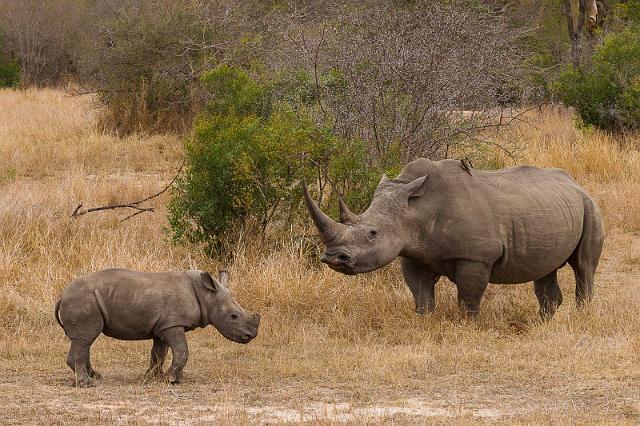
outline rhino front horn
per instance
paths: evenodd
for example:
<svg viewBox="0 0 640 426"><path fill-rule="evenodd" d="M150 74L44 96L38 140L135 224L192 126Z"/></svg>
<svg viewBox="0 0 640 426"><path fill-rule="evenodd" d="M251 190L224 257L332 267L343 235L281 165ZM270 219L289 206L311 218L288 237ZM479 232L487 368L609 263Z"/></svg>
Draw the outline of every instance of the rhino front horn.
<svg viewBox="0 0 640 426"><path fill-rule="evenodd" d="M305 204L315 225L322 236L324 241L327 241L336 238L340 232L340 224L334 221L319 208L311 198L308 191L307 185L305 180L303 180L303 188Z"/></svg>

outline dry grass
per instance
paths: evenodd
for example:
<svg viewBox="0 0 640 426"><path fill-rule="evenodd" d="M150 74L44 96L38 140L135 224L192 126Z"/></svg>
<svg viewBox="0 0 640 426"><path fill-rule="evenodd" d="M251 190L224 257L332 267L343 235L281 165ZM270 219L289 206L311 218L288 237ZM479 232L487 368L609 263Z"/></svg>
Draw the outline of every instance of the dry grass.
<svg viewBox="0 0 640 426"><path fill-rule="evenodd" d="M249 246L233 265L223 265L192 248L172 246L165 237L164 197L156 201L159 213L141 215L120 225L118 213L93 214L72 222L68 216L78 201L94 204L139 197L162 187L180 160L179 139L168 137L119 139L95 133L88 99L67 97L56 91L0 92L0 190L0 401L0 423L218 422L227 423L274 421L429 423L474 423L497 422L548 423L602 422L637 423L640 419L640 218L640 155L629 140L622 145L603 134L576 132L566 112L546 111L533 126L522 126L503 136L527 141L525 160L535 164L567 168L595 195L605 215L608 232L604 258L596 280L597 297L589 311L577 312L571 296L574 286L571 271L563 270L560 278L566 301L553 321L542 325L536 318L537 305L531 285L489 287L478 321L463 320L457 310L453 286L444 280L438 287L436 314L420 318L413 314L413 303L395 264L378 272L354 277L342 276L307 259L305 241L288 241L282 251L257 257ZM225 340L212 328L189 333L191 355L181 387L142 382L149 342L121 342L101 336L92 349L94 364L106 377L96 388L82 390L71 387L72 375L64 363L68 342L52 316L53 304L63 287L76 276L108 265L150 270L232 267L232 288L243 305L264 315L260 336L246 347Z"/></svg>

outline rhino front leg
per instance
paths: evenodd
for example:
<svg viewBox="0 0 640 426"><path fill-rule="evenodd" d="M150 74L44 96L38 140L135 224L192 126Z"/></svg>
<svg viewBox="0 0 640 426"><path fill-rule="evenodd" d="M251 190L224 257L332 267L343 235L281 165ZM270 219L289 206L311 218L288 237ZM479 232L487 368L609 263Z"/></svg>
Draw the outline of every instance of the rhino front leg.
<svg viewBox="0 0 640 426"><path fill-rule="evenodd" d="M168 343L164 342L159 338L153 338L153 344L150 356L150 364L148 369L145 374L145 376L150 377L158 377L162 375L163 366L169 347Z"/></svg>
<svg viewBox="0 0 640 426"><path fill-rule="evenodd" d="M187 345L185 331L183 327L174 327L168 329L163 333L162 340L171 347L172 355L172 363L169 372L169 380L171 384L177 384L181 381L182 371L188 360L188 347Z"/></svg>
<svg viewBox="0 0 640 426"><path fill-rule="evenodd" d="M488 283L490 272L490 268L483 263L465 260L457 260L455 268L455 283L457 288L459 305L468 316L475 317L479 312L480 302Z"/></svg>
<svg viewBox="0 0 640 426"><path fill-rule="evenodd" d="M405 258L401 258L401 264L404 280L414 297L416 314L422 315L426 312L432 312L435 308L435 284L441 276L420 266L412 260Z"/></svg>

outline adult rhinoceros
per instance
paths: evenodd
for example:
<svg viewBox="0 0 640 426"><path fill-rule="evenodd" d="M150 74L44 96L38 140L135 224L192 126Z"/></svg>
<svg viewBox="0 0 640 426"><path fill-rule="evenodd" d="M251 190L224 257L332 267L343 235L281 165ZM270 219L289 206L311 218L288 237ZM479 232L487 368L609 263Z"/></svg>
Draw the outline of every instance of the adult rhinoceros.
<svg viewBox="0 0 640 426"><path fill-rule="evenodd" d="M502 284L533 282L542 318L550 318L563 300L557 280L557 270L568 262L574 268L576 283L576 299L579 306L592 300L594 275L603 246L603 230L601 216L593 199L563 170L520 166L494 171L480 171L466 172L457 160L434 161L419 159L408 164L395 179L382 177L368 209L360 215L353 214L340 199L340 224L334 221L320 210L310 197L305 183L304 192L306 205L326 247L321 260L335 270L348 275L371 271L386 265L399 256L405 281L413 295L418 314L433 310L435 306L434 287L441 275L447 276L457 287L459 304L472 316L478 313L481 298L489 282Z"/></svg>

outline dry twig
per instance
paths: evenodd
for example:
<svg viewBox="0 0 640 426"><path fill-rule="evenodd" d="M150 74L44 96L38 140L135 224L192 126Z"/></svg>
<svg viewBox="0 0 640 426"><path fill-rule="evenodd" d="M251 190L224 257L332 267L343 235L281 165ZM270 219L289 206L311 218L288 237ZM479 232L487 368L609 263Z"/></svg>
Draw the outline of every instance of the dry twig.
<svg viewBox="0 0 640 426"><path fill-rule="evenodd" d="M160 191L141 200L125 203L111 204L104 206L93 207L86 209L82 209L83 203L79 203L71 215L70 217L74 219L85 214L100 211L119 209L131 209L136 211L120 221L123 222L145 212L154 212L156 208L142 206L142 204L163 194L174 184L181 172L184 165L184 160L179 167L173 179Z"/></svg>

